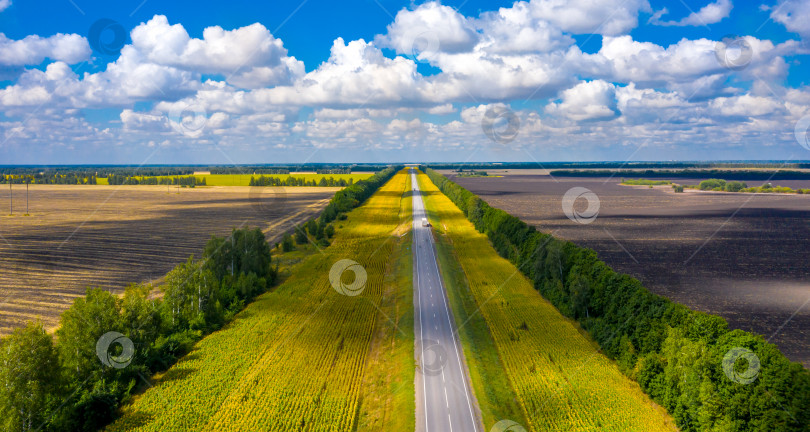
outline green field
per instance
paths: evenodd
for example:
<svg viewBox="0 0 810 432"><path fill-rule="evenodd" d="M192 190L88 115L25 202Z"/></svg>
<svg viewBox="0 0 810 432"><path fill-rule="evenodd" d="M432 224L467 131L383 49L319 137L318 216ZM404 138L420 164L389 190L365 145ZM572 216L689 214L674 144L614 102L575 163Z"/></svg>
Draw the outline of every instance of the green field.
<svg viewBox="0 0 810 432"><path fill-rule="evenodd" d="M336 221L337 233L331 246L314 252L295 265L287 279L274 291L261 295L224 328L201 340L192 352L161 376L154 385L123 409L124 415L106 430L113 431L215 430L220 431L264 430L269 431L310 430L350 431L361 430L413 430L414 390L412 280L398 276L410 272L411 258L407 240L411 221L410 198L404 199L411 183L405 173L400 172L344 221ZM367 271L367 282L359 296L342 295L330 284L330 268L343 258L355 261ZM351 272L344 272L343 283L352 283Z"/></svg>

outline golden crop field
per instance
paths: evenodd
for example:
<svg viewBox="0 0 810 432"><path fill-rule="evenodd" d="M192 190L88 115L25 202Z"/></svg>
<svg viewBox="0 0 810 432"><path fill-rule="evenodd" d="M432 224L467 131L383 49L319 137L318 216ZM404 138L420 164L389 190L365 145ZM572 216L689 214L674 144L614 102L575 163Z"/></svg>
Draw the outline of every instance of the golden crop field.
<svg viewBox="0 0 810 432"><path fill-rule="evenodd" d="M471 291L490 330L500 357L528 424L526 429L534 431L671 431L677 430L671 417L645 395L637 384L622 374L615 363L600 353L593 342L571 321L563 316L533 288L532 284L508 261L500 257L489 243L487 236L478 232L462 213L424 174L419 174L419 180L431 221L439 234L446 236L453 245L457 258L467 277Z"/></svg>
<svg viewBox="0 0 810 432"><path fill-rule="evenodd" d="M392 313L390 294L407 281L391 281L392 264L411 257L399 249L411 223L410 198L402 199L410 184L405 173L396 175L363 205L349 214L347 220L336 222L338 230L332 245L304 259L278 288L259 297L223 329L201 340L193 351L156 380L156 384L124 408L124 415L109 427L108 431L260 431L358 431L358 412L364 412L371 425L390 425L392 417L414 412L412 389L379 401L380 395L368 395L367 377L373 377L383 391L413 385L413 338L390 335L398 326L391 322L414 313L405 307L398 313ZM358 296L341 295L330 283L330 270L335 263L345 259L357 261L367 272L367 282ZM387 376L365 370L372 364L388 367L387 362L374 360L375 345L382 341L407 355L405 363L412 369L396 371ZM352 284L351 272L344 272L341 282ZM406 335L413 332L411 327L399 330ZM394 360L402 364L402 354Z"/></svg>
<svg viewBox="0 0 810 432"><path fill-rule="evenodd" d="M257 179L263 175L265 177L272 177L284 180L291 177L308 181L312 180L319 181L323 178L333 178L337 180L343 179L347 181L351 180L354 182L372 177L373 173L332 174L300 173L292 173L290 174L202 174L193 176L201 180L205 179L207 186L248 186L251 178L252 177ZM97 178L98 184L107 185L107 178ZM189 176L156 176L159 178L187 177Z"/></svg>

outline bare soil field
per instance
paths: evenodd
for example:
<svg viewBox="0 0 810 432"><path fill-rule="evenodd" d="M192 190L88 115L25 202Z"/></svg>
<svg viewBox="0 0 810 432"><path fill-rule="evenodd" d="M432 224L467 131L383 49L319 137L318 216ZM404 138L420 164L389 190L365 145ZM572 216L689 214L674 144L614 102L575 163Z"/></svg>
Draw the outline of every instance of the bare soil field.
<svg viewBox="0 0 810 432"><path fill-rule="evenodd" d="M454 178L456 182L496 207L501 208L546 232L595 250L601 258L618 271L634 276L652 291L695 309L721 315L728 320L730 327L759 333L776 345L791 359L810 367L810 196L789 194L750 194L707 192L691 190L676 195L669 186L622 186L619 178L553 178L547 175L525 174L512 170L500 178ZM600 201L599 214L591 224L581 224L570 220L562 210L562 198L569 189L576 186L585 187L595 193ZM809 188L810 181L786 181L773 182L786 186ZM587 200L579 198L573 207L581 213L587 208ZM695 184L700 181L673 180L679 183Z"/></svg>
<svg viewBox="0 0 810 432"><path fill-rule="evenodd" d="M161 186L99 186L31 185L29 194L30 216L26 216L26 193L24 185L15 185L13 192L14 215L9 217L9 190L0 189L0 324L0 334L8 334L14 328L30 320L41 319L47 327L55 326L62 311L89 286L98 286L120 293L128 283L157 281L176 265L192 255L200 256L204 245L212 235L225 236L233 229L246 226L263 228L272 244L297 223L315 215L324 207L339 188L311 187L213 187L181 188Z"/></svg>

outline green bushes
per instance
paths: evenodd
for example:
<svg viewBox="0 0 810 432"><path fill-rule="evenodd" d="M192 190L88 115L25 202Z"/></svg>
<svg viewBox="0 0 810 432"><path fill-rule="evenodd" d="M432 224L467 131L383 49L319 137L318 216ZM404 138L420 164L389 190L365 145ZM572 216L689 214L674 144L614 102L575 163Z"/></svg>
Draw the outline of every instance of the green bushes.
<svg viewBox="0 0 810 432"><path fill-rule="evenodd" d="M493 208L471 193L428 168L427 175L464 213L479 231L487 234L498 253L512 261L534 284L536 289L565 315L578 320L599 344L605 354L616 360L625 374L638 381L644 391L671 413L682 431L807 431L810 424L810 373L799 364L791 362L760 336L737 330L729 331L726 321L719 317L691 310L648 291L635 278L612 271L593 251L539 232L520 220L499 209ZM735 363L727 365L740 352L753 354L759 361L755 381L748 383L740 380L740 372L748 367L744 356Z"/></svg>
<svg viewBox="0 0 810 432"><path fill-rule="evenodd" d="M720 191L724 190L726 185L726 181L721 179L710 179L701 181L698 187L701 190L716 190Z"/></svg>
<svg viewBox="0 0 810 432"><path fill-rule="evenodd" d="M699 182L698 189L703 190L723 191L730 192L740 192L747 188L747 184L743 182L735 181L726 182L726 180L720 179L710 179Z"/></svg>
<svg viewBox="0 0 810 432"><path fill-rule="evenodd" d="M281 243L281 247L283 252L289 252L295 249L295 243L292 236L288 233L289 234L285 234Z"/></svg>
<svg viewBox="0 0 810 432"><path fill-rule="evenodd" d="M746 183L737 181L731 181L725 184L725 191L730 192L739 192L748 187Z"/></svg>
<svg viewBox="0 0 810 432"><path fill-rule="evenodd" d="M622 179L621 183L627 185L647 185L651 186L664 185L668 185L673 183L667 180L654 180L644 179L638 178L640 179Z"/></svg>

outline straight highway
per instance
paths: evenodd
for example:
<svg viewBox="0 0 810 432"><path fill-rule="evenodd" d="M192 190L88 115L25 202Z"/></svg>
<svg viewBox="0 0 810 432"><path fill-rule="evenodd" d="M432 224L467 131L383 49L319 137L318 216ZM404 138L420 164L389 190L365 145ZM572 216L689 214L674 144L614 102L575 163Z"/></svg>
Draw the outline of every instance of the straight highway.
<svg viewBox="0 0 810 432"><path fill-rule="evenodd" d="M418 187L416 171L411 169L413 196L413 251L414 255L415 351L417 359L416 385L417 399L417 431L432 432L479 432L480 428L473 405L474 401L469 386L460 343L457 339L454 323L439 270L430 226L423 226L426 216L422 194Z"/></svg>

